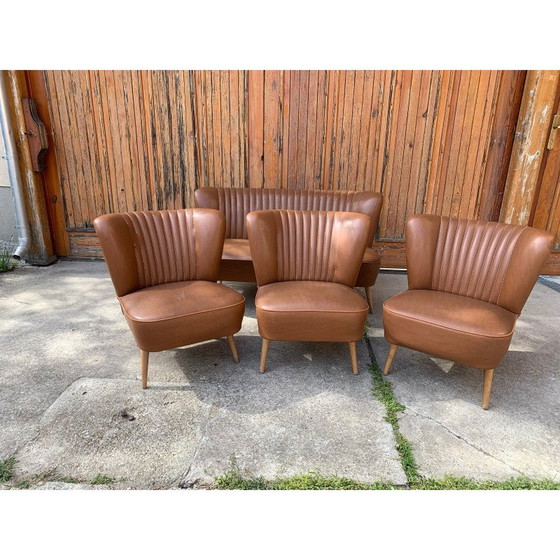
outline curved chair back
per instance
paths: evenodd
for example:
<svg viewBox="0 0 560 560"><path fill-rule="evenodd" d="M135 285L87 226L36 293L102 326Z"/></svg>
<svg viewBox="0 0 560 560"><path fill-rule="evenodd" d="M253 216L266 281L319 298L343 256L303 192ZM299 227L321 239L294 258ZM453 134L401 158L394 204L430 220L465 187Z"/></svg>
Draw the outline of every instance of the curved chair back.
<svg viewBox="0 0 560 560"><path fill-rule="evenodd" d="M410 218L406 226L406 248L409 290L434 290L464 296L498 305L516 314L520 313L552 248L554 238L550 233L530 227L419 214Z"/></svg>
<svg viewBox="0 0 560 560"><path fill-rule="evenodd" d="M284 281L313 281L334 282L353 287L366 249L370 224L369 218L363 214L350 212L285 210L262 210L249 213L247 217L247 229L258 286Z"/></svg>
<svg viewBox="0 0 560 560"><path fill-rule="evenodd" d="M166 283L193 280L217 281L225 232L225 219L220 211L209 209L183 209L181 210L147 211L117 214L106 214L95 219L94 226L118 297L123 296L139 289Z"/></svg>

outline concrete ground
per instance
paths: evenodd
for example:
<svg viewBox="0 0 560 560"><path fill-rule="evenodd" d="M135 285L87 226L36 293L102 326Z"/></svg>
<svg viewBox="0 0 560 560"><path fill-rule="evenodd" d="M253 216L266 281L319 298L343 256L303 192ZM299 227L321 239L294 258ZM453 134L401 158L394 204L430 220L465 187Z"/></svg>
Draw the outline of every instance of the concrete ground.
<svg viewBox="0 0 560 560"><path fill-rule="evenodd" d="M229 284L245 295L247 305L242 330L236 337L241 362L234 364L225 339L150 355L149 390L140 389L139 354L118 305L103 261L64 261L46 268L24 266L0 276L0 460L17 458L15 482L27 481L39 488L87 488L99 474L115 480L111 488L184 488L205 486L235 466L243 475L270 479L313 471L368 482L406 483L391 427L384 419L385 407L372 396L367 342L361 341L358 348L359 375L352 376L347 344L271 343L266 374L258 374L260 347L254 308L255 285ZM560 480L560 357L556 351L560 343L560 293L539 282L528 300L509 352L495 376L490 410L481 409L482 372L400 348L389 376L396 398L407 407L399 419L400 432L411 442L421 475L439 478L446 474L498 480L521 475ZM388 346L382 335L381 302L406 288L406 275L381 273L375 288L376 310L370 317L369 340L379 365L384 363Z"/></svg>

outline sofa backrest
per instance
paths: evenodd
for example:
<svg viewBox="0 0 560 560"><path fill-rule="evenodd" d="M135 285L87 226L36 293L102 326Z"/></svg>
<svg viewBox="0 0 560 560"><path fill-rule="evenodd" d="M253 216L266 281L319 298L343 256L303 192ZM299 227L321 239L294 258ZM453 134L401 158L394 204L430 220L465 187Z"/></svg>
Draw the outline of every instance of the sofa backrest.
<svg viewBox="0 0 560 560"><path fill-rule="evenodd" d="M372 246L380 215L382 204L382 195L374 192L288 189L203 187L195 191L195 206L203 208L213 208L224 212L226 220L226 238L247 239L246 217L249 212L258 210L279 209L314 211L342 211L363 213L370 217L370 227L367 240L368 246Z"/></svg>

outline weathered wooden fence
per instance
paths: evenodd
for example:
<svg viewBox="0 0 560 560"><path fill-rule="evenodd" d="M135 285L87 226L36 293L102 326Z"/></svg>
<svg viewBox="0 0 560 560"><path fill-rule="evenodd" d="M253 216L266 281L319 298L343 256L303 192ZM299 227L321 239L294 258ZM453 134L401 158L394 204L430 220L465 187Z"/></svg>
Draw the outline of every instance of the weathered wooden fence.
<svg viewBox="0 0 560 560"><path fill-rule="evenodd" d="M204 186L371 190L384 193L384 206L377 238L385 266L404 266L403 235L406 218L415 213L433 213L471 218L498 219L526 75L523 71L44 71L28 72L28 81L54 139L46 174L49 210L58 255L98 255L99 251L91 225L94 217L107 212L186 207L192 205L194 189Z"/></svg>

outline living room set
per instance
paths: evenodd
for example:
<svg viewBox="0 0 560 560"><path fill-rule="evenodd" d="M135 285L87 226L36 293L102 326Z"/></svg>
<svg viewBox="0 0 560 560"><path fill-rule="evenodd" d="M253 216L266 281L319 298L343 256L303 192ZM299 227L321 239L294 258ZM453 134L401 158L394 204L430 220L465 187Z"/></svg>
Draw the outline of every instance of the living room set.
<svg viewBox="0 0 560 560"><path fill-rule="evenodd" d="M348 342L353 374L358 374L356 343L362 338L367 317L373 310L373 288L382 262L373 244L383 201L380 192L204 187L195 191L195 208L110 214L96 218L94 225L121 308L141 353L142 388L147 388L148 354L226 336L235 362L239 359L233 335L240 331L246 305L243 295L221 282L256 282L258 288L255 300L257 323L262 342L260 372L264 374L270 341ZM408 290L383 302L384 335L390 345L384 371L387 375L399 345L484 371L482 407L488 409L494 372L509 349L516 322L552 248L553 235L531 227L418 214L408 219L405 232ZM364 288L366 299L358 291Z"/></svg>

